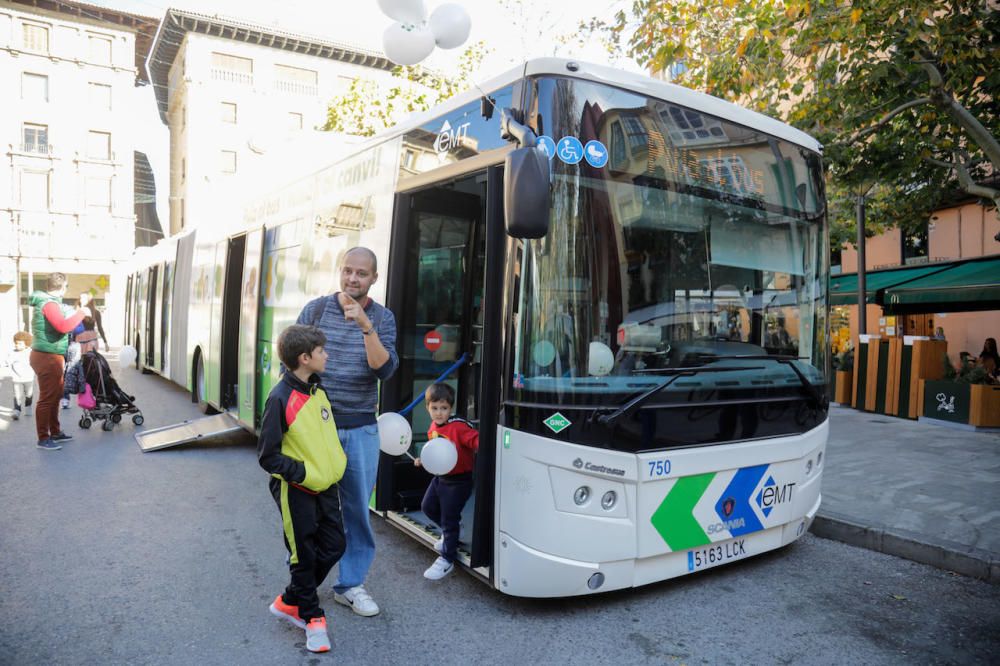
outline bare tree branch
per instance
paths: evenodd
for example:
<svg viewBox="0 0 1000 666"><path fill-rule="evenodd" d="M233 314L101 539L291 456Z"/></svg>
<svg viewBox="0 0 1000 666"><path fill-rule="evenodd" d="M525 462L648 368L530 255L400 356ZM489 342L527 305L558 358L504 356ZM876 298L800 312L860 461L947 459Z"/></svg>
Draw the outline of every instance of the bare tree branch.
<svg viewBox="0 0 1000 666"><path fill-rule="evenodd" d="M971 195L992 200L996 202L1000 203L1000 189L991 188L980 185L975 182L965 164L958 162L947 162L931 158L924 158L929 163L950 170L954 170L963 190Z"/></svg>
<svg viewBox="0 0 1000 666"><path fill-rule="evenodd" d="M932 99L927 97L912 100L899 106L882 116L876 124L855 133L844 142L848 144L853 143L878 130L890 120L901 113L913 107L931 103Z"/></svg>
<svg viewBox="0 0 1000 666"><path fill-rule="evenodd" d="M918 63L927 72L936 97L932 102L941 107L949 114L956 123L968 132L972 141L980 147L992 164L995 171L1000 171L1000 142L980 123L978 119L956 100L950 91L945 89L940 72L933 63L923 60Z"/></svg>

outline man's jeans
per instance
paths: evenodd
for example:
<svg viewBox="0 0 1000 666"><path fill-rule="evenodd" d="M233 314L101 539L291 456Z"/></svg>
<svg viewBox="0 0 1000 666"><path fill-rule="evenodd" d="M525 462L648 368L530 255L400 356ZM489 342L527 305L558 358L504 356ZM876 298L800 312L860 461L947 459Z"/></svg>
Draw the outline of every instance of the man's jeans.
<svg viewBox="0 0 1000 666"><path fill-rule="evenodd" d="M374 537L369 520L369 501L375 485L379 458L379 440L377 424L354 428L338 428L338 434L347 459L347 466L343 477L339 483L344 529L346 537L346 549L339 563L339 577L334 589L338 594L363 584L375 555Z"/></svg>

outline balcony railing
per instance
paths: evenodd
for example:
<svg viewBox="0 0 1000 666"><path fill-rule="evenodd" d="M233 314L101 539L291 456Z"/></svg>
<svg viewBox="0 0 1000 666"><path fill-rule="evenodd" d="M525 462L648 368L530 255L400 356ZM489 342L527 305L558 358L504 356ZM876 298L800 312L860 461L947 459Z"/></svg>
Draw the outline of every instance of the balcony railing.
<svg viewBox="0 0 1000 666"><path fill-rule="evenodd" d="M132 220L111 220L107 214L86 215L78 217L58 216L42 213L15 213L14 224L18 254L25 257L76 258L102 260L126 260L134 250L135 225Z"/></svg>
<svg viewBox="0 0 1000 666"><path fill-rule="evenodd" d="M211 77L214 80L243 85L253 85L253 74L223 69L213 68L211 71Z"/></svg>
<svg viewBox="0 0 1000 666"><path fill-rule="evenodd" d="M51 144L43 143L22 143L19 147L21 153L34 154L48 156L53 154L54 150L53 146Z"/></svg>
<svg viewBox="0 0 1000 666"><path fill-rule="evenodd" d="M317 85L308 84L297 82L276 80L274 84L275 90L279 92L299 95L318 96L319 93Z"/></svg>

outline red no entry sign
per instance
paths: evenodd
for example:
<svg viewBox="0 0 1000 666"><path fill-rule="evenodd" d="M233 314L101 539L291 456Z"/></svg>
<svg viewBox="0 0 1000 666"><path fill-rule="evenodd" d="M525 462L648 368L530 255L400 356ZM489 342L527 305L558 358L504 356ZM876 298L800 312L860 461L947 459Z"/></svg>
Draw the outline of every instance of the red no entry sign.
<svg viewBox="0 0 1000 666"><path fill-rule="evenodd" d="M432 330L424 335L424 345L429 351L433 352L437 350L441 347L442 341L441 335L436 330Z"/></svg>

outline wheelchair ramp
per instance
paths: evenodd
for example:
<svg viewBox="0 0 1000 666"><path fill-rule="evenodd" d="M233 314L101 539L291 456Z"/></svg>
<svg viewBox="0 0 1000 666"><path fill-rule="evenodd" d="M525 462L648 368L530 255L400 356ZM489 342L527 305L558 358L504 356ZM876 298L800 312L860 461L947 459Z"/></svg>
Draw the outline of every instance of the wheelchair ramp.
<svg viewBox="0 0 1000 666"><path fill-rule="evenodd" d="M148 452L194 442L217 435L243 429L229 413L220 414L193 419L177 424L143 431L135 434L135 439L143 452Z"/></svg>

